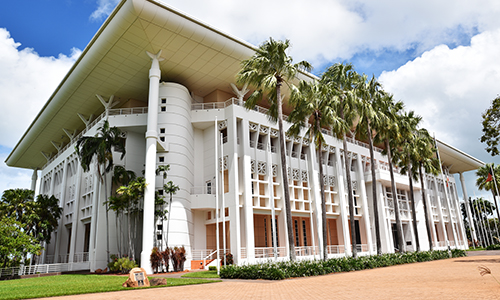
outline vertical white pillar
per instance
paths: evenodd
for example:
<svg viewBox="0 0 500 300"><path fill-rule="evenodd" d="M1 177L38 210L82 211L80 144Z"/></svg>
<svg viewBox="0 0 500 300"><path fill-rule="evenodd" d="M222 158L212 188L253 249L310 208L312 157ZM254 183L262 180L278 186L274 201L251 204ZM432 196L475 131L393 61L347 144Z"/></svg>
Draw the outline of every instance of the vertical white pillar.
<svg viewBox="0 0 500 300"><path fill-rule="evenodd" d="M101 183L97 174L92 175L93 181L93 189L92 200L91 227L90 231L89 252L90 270L91 272L95 271L96 267L96 250L95 252L96 244L96 240L99 212L99 195L100 191ZM96 173L93 166L90 171Z"/></svg>
<svg viewBox="0 0 500 300"><path fill-rule="evenodd" d="M146 53L151 58L152 62L149 74L148 118L146 136L145 178L146 186L144 198L142 247L141 258L141 266L149 274L153 273L150 262L150 256L154 243L154 214L155 186L156 176L155 172L156 166L157 121L158 117L159 84L161 75L161 71L158 63L164 59L160 57L161 53L161 49L157 54Z"/></svg>
<svg viewBox="0 0 500 300"><path fill-rule="evenodd" d="M73 262L74 258L76 243L76 238L78 225L80 224L79 220L80 204L79 204L81 189L81 183L83 171L80 164L78 158L73 166L76 166L76 175L77 173L76 183L75 198L73 208L74 208L73 212L72 225L71 231L72 229L70 245L69 262Z"/></svg>
<svg viewBox="0 0 500 300"><path fill-rule="evenodd" d="M241 230L240 226L239 185L238 150L238 134L237 119L234 110L237 107L233 105L230 109L227 119L227 127L228 133L227 138L228 152L229 156L228 161L228 167L229 171L228 173L229 191L230 199L233 198L229 205L229 218L230 248L234 258L234 263L237 264L241 261Z"/></svg>
<svg viewBox="0 0 500 300"><path fill-rule="evenodd" d="M36 186L36 182L38 178L37 172L38 170L36 167L33 171L33 174L31 180L31 190L35 192Z"/></svg>
<svg viewBox="0 0 500 300"><path fill-rule="evenodd" d="M350 236L348 219L347 215L348 213L346 207L346 197L344 187L344 170L343 161L340 155L340 150L337 146L335 153L337 172L337 180L339 200L340 210L340 215L342 226L343 238L344 242L345 256L351 256L351 243Z"/></svg>
<svg viewBox="0 0 500 300"><path fill-rule="evenodd" d="M433 178L435 196L437 201L438 210L438 214L442 232L443 232L444 239L447 245L445 246L449 246L448 235L447 233L443 215L441 204L441 198L438 193L439 191L438 187L437 180L436 178ZM437 238L437 231L436 233L436 240ZM448 217L451 219L451 216Z"/></svg>
<svg viewBox="0 0 500 300"><path fill-rule="evenodd" d="M55 247L55 254L58 255L61 251L60 249L62 240L63 232L62 232L64 227L63 225L65 221L64 219L65 215L65 197L66 193L67 169L67 165L68 161L67 159L63 161L62 166L62 173L63 171L62 180L60 186L60 194L59 205L62 209L62 213L60 221L58 225L58 230Z"/></svg>
<svg viewBox="0 0 500 300"><path fill-rule="evenodd" d="M249 153L250 149L249 140L249 123L247 118L241 120L242 137L240 142L243 147L243 164L242 162L243 170L243 181L244 187L243 191L244 201L244 220L246 237L245 238L246 248L247 262L251 263L255 261L255 249L254 230L253 207L252 189L251 170L251 158Z"/></svg>
<svg viewBox="0 0 500 300"><path fill-rule="evenodd" d="M464 204L466 208L466 212L468 220L469 220L469 224L471 232L472 243L474 244L475 241L477 241L477 236L475 226L470 209L469 200L467 192L465 183L465 179L463 175L463 173L459 173L460 177L460 180L462 188L464 200Z"/></svg>
<svg viewBox="0 0 500 300"><path fill-rule="evenodd" d="M368 203L366 189L364 174L364 171L361 159L358 153L357 166L357 172L358 176L359 184L360 197L362 201L362 205L363 217L364 222L367 241L368 246L368 250L371 255L374 254L373 247L372 235L372 231L370 227L370 215L368 209Z"/></svg>

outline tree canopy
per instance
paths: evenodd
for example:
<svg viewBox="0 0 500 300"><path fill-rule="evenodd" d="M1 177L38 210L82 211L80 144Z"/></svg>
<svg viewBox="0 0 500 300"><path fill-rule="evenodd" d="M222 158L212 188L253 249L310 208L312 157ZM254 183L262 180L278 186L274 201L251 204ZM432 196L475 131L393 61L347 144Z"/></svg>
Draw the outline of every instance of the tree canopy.
<svg viewBox="0 0 500 300"><path fill-rule="evenodd" d="M486 151L493 156L500 154L498 147L500 140L500 97L498 97L493 100L491 106L482 114L483 122L482 120L483 130L482 128L483 134L480 140L482 143L486 143Z"/></svg>

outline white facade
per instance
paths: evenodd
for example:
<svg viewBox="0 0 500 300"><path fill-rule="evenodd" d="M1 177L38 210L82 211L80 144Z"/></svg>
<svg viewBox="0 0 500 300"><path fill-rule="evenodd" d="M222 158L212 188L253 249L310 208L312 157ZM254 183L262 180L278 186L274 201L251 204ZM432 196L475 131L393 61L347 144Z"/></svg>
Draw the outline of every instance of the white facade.
<svg viewBox="0 0 500 300"><path fill-rule="evenodd" d="M74 144L81 135L94 135L105 118L126 133L126 157L121 161L115 156L115 163L140 175L144 171L147 184L142 221L135 229L136 258L141 258L141 265L150 271L149 258L153 245L159 245L166 234L166 226L154 221L154 191L162 190L163 178L154 174L157 165L170 164L169 179L181 188L173 197L168 236L170 246L184 246L187 251L186 269L196 265L216 249L216 207L224 205L221 214L219 244L233 254L236 264L252 263L273 258L286 259L288 250L277 124L268 121L265 106L248 111L242 106L245 92L231 88L241 60L252 55L253 47L152 0L135 0L121 2L97 34L8 158L8 165L41 170L40 193L55 195L64 211L60 224L45 252L45 262L89 262L89 269L105 268L107 262L104 188L93 170L84 174L74 150ZM329 257L351 255L346 185L342 143L326 131L326 143L320 151L323 157L328 230L328 241L322 241L321 212L317 152L307 138L287 136L286 145L288 174L296 252L299 259L319 258L323 243L327 243ZM394 212L387 158L375 150L377 176L374 184L371 177L369 151L365 142L349 139L348 147L355 204L355 213L358 249L363 254L376 254L372 186L376 183L383 252L393 252L396 247L393 235ZM445 176L425 176L425 193L432 221L431 232L434 249L467 248L467 239L461 219L457 189L453 174L476 169L483 163L439 141ZM414 182L418 234L412 228L408 178L394 169L404 237L407 250L414 251L417 234L423 250L429 249L420 183ZM118 252L116 216L110 211L110 253ZM110 101L96 101L95 94L109 97ZM60 141L61 133L66 133L69 137ZM121 248L129 242L122 239ZM108 190L113 188L108 177ZM216 195L216 180L220 186Z"/></svg>

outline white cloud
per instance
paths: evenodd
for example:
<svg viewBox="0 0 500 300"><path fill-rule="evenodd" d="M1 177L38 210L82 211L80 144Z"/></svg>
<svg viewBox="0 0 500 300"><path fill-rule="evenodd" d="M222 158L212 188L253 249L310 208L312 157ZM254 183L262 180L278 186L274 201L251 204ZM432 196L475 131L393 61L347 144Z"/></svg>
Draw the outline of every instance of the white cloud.
<svg viewBox="0 0 500 300"><path fill-rule="evenodd" d="M480 143L478 139L482 135L481 114L489 107L490 103L500 92L500 61L498 57L500 46L500 29L488 31L473 37L469 46L463 46L452 49L442 45L424 53L421 57L407 63L396 70L382 73L380 80L383 84L385 90L394 94L396 99L403 100L409 110L413 110L423 117L424 122L423 126L435 133L437 137L470 154L480 159L491 161L491 157L484 150L484 145Z"/></svg>
<svg viewBox="0 0 500 300"><path fill-rule="evenodd" d="M0 131L0 145L10 148L13 148L24 132L28 127L82 51L76 49L72 49L72 53L69 57L61 54L57 57L41 57L34 50L30 48L19 49L21 43L16 43L7 30L0 27L0 92L2 104L2 108L0 111L0 128L5 129Z"/></svg>
<svg viewBox="0 0 500 300"><path fill-rule="evenodd" d="M25 188L30 188L31 184L31 178L33 171L17 168L12 168L7 166L4 162L7 157L7 153L0 153L0 197L6 189Z"/></svg>
<svg viewBox="0 0 500 300"><path fill-rule="evenodd" d="M98 6L95 11L91 14L90 19L93 20L97 21L101 20L105 18L111 13L114 8L120 1L121 0L98 0L97 2Z"/></svg>
<svg viewBox="0 0 500 300"><path fill-rule="evenodd" d="M303 1L299 0L253 0L251 8L236 1L169 0L164 2L224 31L254 43L258 44L271 36L275 38L289 38L293 44L293 55L298 59L306 59L317 65L323 62L339 59L348 59L357 52L367 49L378 51L389 49L400 51L415 49L420 53L442 43L449 44L460 44L464 37L469 38L473 33L489 30L500 26L500 1L481 0L477 1L459 0L436 1L432 0L412 1L402 1L382 0L378 1L322 0Z"/></svg>

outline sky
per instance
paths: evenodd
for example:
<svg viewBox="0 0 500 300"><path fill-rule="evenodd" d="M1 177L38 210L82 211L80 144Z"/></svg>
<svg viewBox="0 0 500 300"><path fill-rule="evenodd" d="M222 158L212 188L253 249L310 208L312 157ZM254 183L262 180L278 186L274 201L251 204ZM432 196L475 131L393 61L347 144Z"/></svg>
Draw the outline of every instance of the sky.
<svg viewBox="0 0 500 300"><path fill-rule="evenodd" d="M500 92L500 0L432 0L410 1L388 0L254 0L251 7L242 5L239 1L217 0L163 0L164 3L222 31L258 46L268 38L289 39L292 45L290 52L295 61L306 60L315 66L313 73L319 76L329 66L337 62L351 62L359 73L376 76L385 90L404 102L408 109L423 117L422 125L439 139L485 162L500 163L499 157L492 158L485 150L479 139L482 134L481 115ZM4 162L6 158L59 83L118 2L114 0L20 0L3 2L0 12L0 102L0 193L9 188L30 188L32 171L7 167ZM466 176L468 196L491 195L476 189L474 172L467 172Z"/></svg>

